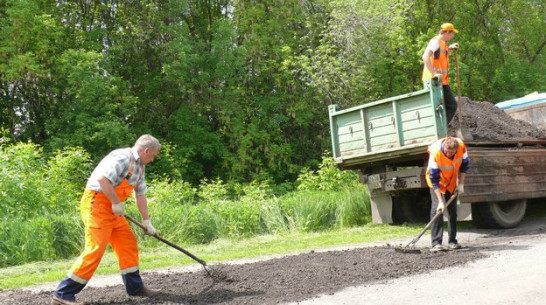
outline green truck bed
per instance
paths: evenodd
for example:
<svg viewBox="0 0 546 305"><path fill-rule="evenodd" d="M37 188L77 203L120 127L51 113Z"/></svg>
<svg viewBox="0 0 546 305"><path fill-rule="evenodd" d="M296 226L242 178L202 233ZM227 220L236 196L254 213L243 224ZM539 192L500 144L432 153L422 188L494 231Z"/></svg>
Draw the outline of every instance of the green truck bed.
<svg viewBox="0 0 546 305"><path fill-rule="evenodd" d="M359 164L370 164L387 160L395 162L420 156L432 142L447 135L447 128L445 110L442 101L442 85L434 78L432 83L422 90L389 98L342 110L336 105L329 106L330 127L334 160L337 165L343 168L358 167Z"/></svg>

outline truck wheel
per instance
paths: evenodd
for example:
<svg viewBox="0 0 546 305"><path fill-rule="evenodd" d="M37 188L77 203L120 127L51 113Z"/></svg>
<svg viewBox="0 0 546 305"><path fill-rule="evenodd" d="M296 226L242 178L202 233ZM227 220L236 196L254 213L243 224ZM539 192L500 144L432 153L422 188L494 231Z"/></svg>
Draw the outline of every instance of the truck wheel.
<svg viewBox="0 0 546 305"><path fill-rule="evenodd" d="M421 222L428 222L430 219L430 211L431 201L428 189L424 191L414 192L408 192L399 196L393 197L393 208L392 215L394 224L412 223Z"/></svg>
<svg viewBox="0 0 546 305"><path fill-rule="evenodd" d="M474 225L479 228L512 228L517 226L522 220L525 214L527 203L526 199L522 199L518 200L514 200L499 202L478 203L474 203L471 205L472 209L472 216Z"/></svg>

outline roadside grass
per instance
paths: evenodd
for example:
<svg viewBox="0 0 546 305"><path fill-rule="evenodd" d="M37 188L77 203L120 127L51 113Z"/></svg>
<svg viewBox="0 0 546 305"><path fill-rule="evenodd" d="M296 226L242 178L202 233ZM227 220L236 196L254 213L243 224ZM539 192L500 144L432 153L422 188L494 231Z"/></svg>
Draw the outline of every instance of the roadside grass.
<svg viewBox="0 0 546 305"><path fill-rule="evenodd" d="M256 258L269 255L298 253L318 249L323 249L384 241L416 235L422 228L423 224L412 224L401 226L378 224L367 224L359 227L329 230L319 232L303 233L298 232L272 235L265 235L248 238L232 239L219 239L205 245L182 246L193 254L209 263L215 263L244 258ZM75 259L32 263L0 269L0 290L13 289L59 281L65 276ZM180 267L197 263L182 253L162 244L154 248L140 249L140 268L144 271L161 268L172 267ZM109 275L118 273L117 263L112 252L108 250L95 275Z"/></svg>

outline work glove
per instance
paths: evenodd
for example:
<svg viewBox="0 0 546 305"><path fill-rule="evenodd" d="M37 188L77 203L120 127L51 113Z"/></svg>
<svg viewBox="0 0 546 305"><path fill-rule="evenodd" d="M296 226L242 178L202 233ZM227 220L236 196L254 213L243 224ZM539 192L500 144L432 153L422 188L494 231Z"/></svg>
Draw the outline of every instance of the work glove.
<svg viewBox="0 0 546 305"><path fill-rule="evenodd" d="M464 192L464 184L459 184L456 189L458 193L459 194L463 194Z"/></svg>
<svg viewBox="0 0 546 305"><path fill-rule="evenodd" d="M459 45L458 43L454 43L450 45L449 44L449 49L452 50L458 50L459 46Z"/></svg>
<svg viewBox="0 0 546 305"><path fill-rule="evenodd" d="M145 234L149 235L153 235L152 236L157 234L157 231L153 226L150 219L146 219L148 220L143 220L143 224L146 228L145 230Z"/></svg>
<svg viewBox="0 0 546 305"><path fill-rule="evenodd" d="M445 203L444 199L443 199L439 201L437 208L437 213L443 213L443 212L445 208Z"/></svg>
<svg viewBox="0 0 546 305"><path fill-rule="evenodd" d="M117 215L120 216L125 216L124 207L122 203L113 203L112 206L112 212Z"/></svg>

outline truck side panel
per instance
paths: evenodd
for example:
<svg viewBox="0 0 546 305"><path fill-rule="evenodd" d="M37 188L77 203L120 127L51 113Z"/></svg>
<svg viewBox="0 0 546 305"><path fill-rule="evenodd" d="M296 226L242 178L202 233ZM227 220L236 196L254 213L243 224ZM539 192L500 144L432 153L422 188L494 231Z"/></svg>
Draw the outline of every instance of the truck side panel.
<svg viewBox="0 0 546 305"><path fill-rule="evenodd" d="M546 197L546 148L469 148L469 157L471 161L471 168L467 174L467 178L465 184L465 193L460 200L465 203L506 201L510 200L538 198Z"/></svg>
<svg viewBox="0 0 546 305"><path fill-rule="evenodd" d="M513 118L516 119L531 123L538 127L546 130L546 101L539 104L537 104L521 107L503 110Z"/></svg>
<svg viewBox="0 0 546 305"><path fill-rule="evenodd" d="M352 164L374 162L378 160L387 160L392 161L393 157L400 155L407 157L408 153L419 151L413 148L425 149L431 143L447 134L441 84L436 80L428 86L422 90L354 107L339 111L337 104L329 107L331 137L335 163L342 167L346 167Z"/></svg>

